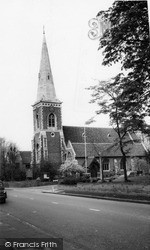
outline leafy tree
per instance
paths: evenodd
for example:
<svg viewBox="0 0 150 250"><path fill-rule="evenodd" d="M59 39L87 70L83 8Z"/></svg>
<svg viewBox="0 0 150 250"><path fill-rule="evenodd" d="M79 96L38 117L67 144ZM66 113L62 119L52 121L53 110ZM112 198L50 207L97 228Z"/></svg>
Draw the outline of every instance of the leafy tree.
<svg viewBox="0 0 150 250"><path fill-rule="evenodd" d="M124 93L128 98L130 107L133 111L136 105L137 109L141 107L145 109L145 113L142 113L146 116L150 111L150 105L149 101L150 91L150 44L149 33L148 12L147 1L115 1L112 6L106 11L100 11L97 16L102 18L105 21L109 21L111 25L109 29L106 29L104 33L100 39L99 49L103 49L103 65L107 65L109 66L117 62L121 63L122 70L126 70L126 74L122 80L123 90L124 88Z"/></svg>
<svg viewBox="0 0 150 250"><path fill-rule="evenodd" d="M13 177L15 181L22 181L26 179L26 168L25 167L21 167L16 165L15 169L14 170Z"/></svg>
<svg viewBox="0 0 150 250"><path fill-rule="evenodd" d="M38 165L34 164L32 166L33 175L33 179L38 179L36 178L40 177L40 167Z"/></svg>
<svg viewBox="0 0 150 250"><path fill-rule="evenodd" d="M40 166L38 165L36 165L36 159L35 144L35 137L33 140L33 149L32 156L32 160L31 164L33 173L33 179L37 179L40 175Z"/></svg>
<svg viewBox="0 0 150 250"><path fill-rule="evenodd" d="M17 170L17 168L19 172L20 170L17 166L16 160L18 155L18 150L16 144L7 141L3 138L0 138L0 150L1 154L0 154L1 172L1 178L5 179L9 181L10 180L14 180L14 176L16 175Z"/></svg>
<svg viewBox="0 0 150 250"><path fill-rule="evenodd" d="M57 171L56 167L52 166L50 163L45 161L45 163L44 161L41 167L41 174L44 175L42 174L47 173L49 176L51 181L52 181L57 173Z"/></svg>
<svg viewBox="0 0 150 250"><path fill-rule="evenodd" d="M141 109L135 109L134 112L128 106L128 97L124 95L124 90L122 84L122 76L123 75L119 74L110 81L100 81L97 85L89 87L88 89L92 91L92 98L91 103L95 103L97 104L99 108L96 112L96 114L109 114L110 119L110 123L116 132L118 136L116 141L113 146L118 145L122 154L122 159L124 171L124 178L126 182L127 180L126 161L126 156L128 152L129 148L127 150L127 144L131 143L131 139L126 139L129 138L128 133L132 133L140 129L144 130L146 126L144 119L144 117L141 113Z"/></svg>
<svg viewBox="0 0 150 250"><path fill-rule="evenodd" d="M11 143L8 148L7 151L7 159L9 166L11 170L11 180L14 180L14 176L16 171L15 172L16 164L16 158L17 160L18 151L15 145L16 144L13 144Z"/></svg>
<svg viewBox="0 0 150 250"><path fill-rule="evenodd" d="M144 121L145 116L147 116L150 110L149 98L150 90L150 49L149 36L148 13L147 1L115 1L112 6L106 11L100 11L97 16L103 20L110 23L109 28L107 28L100 39L99 49L103 49L103 65L111 66L111 65L119 62L121 65L121 72L125 72L117 75L109 81L101 81L97 86L89 87L93 92L92 96L93 98L91 102L99 104L99 109L96 114L109 114L111 123L118 135L118 142L123 157L123 161L125 181L127 181L126 166L126 143L127 133L139 130L139 128L143 132L150 132Z"/></svg>
<svg viewBox="0 0 150 250"><path fill-rule="evenodd" d="M4 170L4 172L2 176L2 179L6 181L11 181L11 177L12 173L10 167L8 163L6 163Z"/></svg>
<svg viewBox="0 0 150 250"><path fill-rule="evenodd" d="M63 164L62 164L59 170L60 173L66 176L70 176L74 175L74 177L77 173L80 174L84 173L85 171L82 166L81 166L76 162L78 161L67 161Z"/></svg>
<svg viewBox="0 0 150 250"><path fill-rule="evenodd" d="M144 159L135 158L134 161L134 169L139 172L141 172L145 174L145 173L149 173L149 166L148 162Z"/></svg>
<svg viewBox="0 0 150 250"><path fill-rule="evenodd" d="M4 138L0 138L0 178L3 179L4 177L5 172L6 162L5 157L6 159L5 154L5 139Z"/></svg>

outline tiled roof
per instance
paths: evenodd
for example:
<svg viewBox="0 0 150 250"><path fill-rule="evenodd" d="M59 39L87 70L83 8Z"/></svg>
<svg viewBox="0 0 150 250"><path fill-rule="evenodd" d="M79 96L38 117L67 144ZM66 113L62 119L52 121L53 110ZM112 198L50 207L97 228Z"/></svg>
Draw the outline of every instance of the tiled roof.
<svg viewBox="0 0 150 250"><path fill-rule="evenodd" d="M87 143L112 143L117 136L117 135L113 128L104 128L90 127L86 127L85 132L86 130L86 137ZM77 127L67 126L63 126L63 129L66 145L69 139L72 143L83 143L84 141L83 132L84 134L84 127Z"/></svg>
<svg viewBox="0 0 150 250"><path fill-rule="evenodd" d="M98 156L99 154L99 152L101 152L107 149L111 144L106 143L100 144L96 143L92 144L93 143L87 143L86 146L87 156ZM76 154L76 157L84 157L85 155L85 144L83 143L72 143L73 148Z"/></svg>
<svg viewBox="0 0 150 250"><path fill-rule="evenodd" d="M122 155L118 145L116 146L112 145L114 144L106 143L94 143L96 144L87 143L86 146L87 156L90 157L95 156L99 156L99 152L103 157L121 157ZM145 150L142 144L136 143L134 143L127 146L126 147L127 152L127 156L145 156ZM85 155L85 144L83 143L72 143L72 145L76 154L76 157L84 157Z"/></svg>
<svg viewBox="0 0 150 250"><path fill-rule="evenodd" d="M144 148L142 144L140 143L127 143L129 144L124 147L124 151L125 150L127 156L135 156L133 157L141 156L145 156L146 153ZM112 157L115 156L122 156L122 154L120 150L119 145L115 145L114 147L112 144L112 147L110 147L105 151L101 154L103 155L103 153L106 157L108 154L110 158L111 155Z"/></svg>
<svg viewBox="0 0 150 250"><path fill-rule="evenodd" d="M87 143L86 146L87 156L98 156L100 152L100 154L105 157L117 157L122 156L121 152L118 145L113 146L115 145L108 143L94 143L96 144ZM141 143L134 143L132 144L130 144L125 148L127 153L127 156L145 156L145 150ZM72 143L73 148L76 154L76 157L84 157L85 155L85 144L83 143Z"/></svg>
<svg viewBox="0 0 150 250"><path fill-rule="evenodd" d="M122 156L121 152L118 145L115 145L115 139L117 138L117 134L114 130L113 128L101 128L91 127L87 127L85 128L86 134L86 144L87 156L98 156L100 152L103 156L112 157ZM66 145L70 140L76 154L76 157L84 157L85 153L85 147L83 134L84 132L84 127L63 126L64 137L65 139ZM137 143L138 142L136 134L132 134L132 136L127 136L126 139L130 141L132 138L136 143L130 142L131 143L126 146L127 155L134 156L144 156L145 154L145 150L141 143Z"/></svg>
<svg viewBox="0 0 150 250"><path fill-rule="evenodd" d="M30 163L31 161L31 151L20 151L20 153L22 160L23 163Z"/></svg>

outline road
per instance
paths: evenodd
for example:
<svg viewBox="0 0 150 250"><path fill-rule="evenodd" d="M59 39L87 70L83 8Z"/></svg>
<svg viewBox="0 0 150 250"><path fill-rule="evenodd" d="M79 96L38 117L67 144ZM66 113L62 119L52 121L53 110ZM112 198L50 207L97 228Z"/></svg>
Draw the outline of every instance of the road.
<svg viewBox="0 0 150 250"><path fill-rule="evenodd" d="M123 202L102 200L69 196L58 194L42 193L42 190L37 188L16 188L7 190L8 196L6 204L0 204L0 237L3 238L28 238L63 238L64 250L113 250L125 250L129 249L134 250L150 249L150 206L145 204L140 204Z"/></svg>

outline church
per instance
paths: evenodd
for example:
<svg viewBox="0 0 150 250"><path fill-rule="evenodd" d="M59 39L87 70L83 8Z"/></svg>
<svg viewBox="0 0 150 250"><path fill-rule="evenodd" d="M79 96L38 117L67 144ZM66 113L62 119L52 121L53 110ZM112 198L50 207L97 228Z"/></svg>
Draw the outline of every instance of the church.
<svg viewBox="0 0 150 250"><path fill-rule="evenodd" d="M80 127L70 126L62 126L62 102L57 97L50 63L48 50L44 30L43 32L43 38L41 58L40 67L38 77L38 85L36 102L32 105L33 109L33 115L34 133L32 143L31 165L35 164L40 167L40 161L48 161L53 167L59 168L61 164L68 160L75 160L89 172L92 167L96 169L94 174L96 177L99 170L99 160L101 159L105 177L115 173L123 173L123 168L121 158L121 153L118 147L114 146L114 140L116 139L117 135L113 128ZM133 158L145 158L146 154L146 148L140 140L137 142L136 136L128 135L131 141L129 147L129 152L127 156L127 170L134 170Z"/></svg>

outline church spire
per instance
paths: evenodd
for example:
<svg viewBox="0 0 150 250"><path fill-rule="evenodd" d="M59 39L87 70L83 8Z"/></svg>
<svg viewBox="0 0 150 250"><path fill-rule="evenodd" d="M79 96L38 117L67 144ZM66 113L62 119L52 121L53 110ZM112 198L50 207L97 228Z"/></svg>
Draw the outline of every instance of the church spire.
<svg viewBox="0 0 150 250"><path fill-rule="evenodd" d="M43 34L45 34L45 26L43 26Z"/></svg>
<svg viewBox="0 0 150 250"><path fill-rule="evenodd" d="M48 51L46 42L45 31L44 27L43 26L43 40L42 49L40 66L38 84L37 101L38 102L42 100L45 101L59 102L57 101L56 94L53 79L50 63Z"/></svg>

